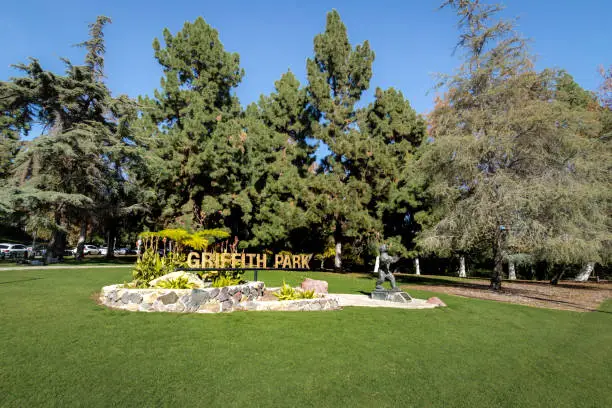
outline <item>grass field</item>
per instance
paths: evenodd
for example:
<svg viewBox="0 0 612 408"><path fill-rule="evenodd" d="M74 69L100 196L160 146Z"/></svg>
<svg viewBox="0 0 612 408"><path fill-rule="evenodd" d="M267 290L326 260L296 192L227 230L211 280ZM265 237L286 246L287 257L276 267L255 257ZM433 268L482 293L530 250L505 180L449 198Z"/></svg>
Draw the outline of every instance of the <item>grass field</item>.
<svg viewBox="0 0 612 408"><path fill-rule="evenodd" d="M604 304L599 312L583 313L549 310L441 295L448 308L431 310L349 308L335 312L242 312L218 315L135 313L111 310L96 305L91 296L104 285L129 280L129 269L108 269L0 271L0 407L55 406L59 407L156 406L332 407L612 407L612 300ZM262 271L258 276L270 286L279 286L283 280L296 285L305 275L327 279L332 292L356 293L373 289L373 280L356 275L311 274ZM429 297L432 293L413 291L412 296Z"/></svg>

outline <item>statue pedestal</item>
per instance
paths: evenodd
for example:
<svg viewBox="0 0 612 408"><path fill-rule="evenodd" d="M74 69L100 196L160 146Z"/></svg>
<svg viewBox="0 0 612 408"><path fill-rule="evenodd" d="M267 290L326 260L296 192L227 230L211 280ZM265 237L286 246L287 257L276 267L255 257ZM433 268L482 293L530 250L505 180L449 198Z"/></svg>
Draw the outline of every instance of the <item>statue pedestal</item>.
<svg viewBox="0 0 612 408"><path fill-rule="evenodd" d="M412 298L406 293L396 288L391 290L380 289L376 289L371 292L371 299L376 300L380 300L393 302L408 303L412 301Z"/></svg>

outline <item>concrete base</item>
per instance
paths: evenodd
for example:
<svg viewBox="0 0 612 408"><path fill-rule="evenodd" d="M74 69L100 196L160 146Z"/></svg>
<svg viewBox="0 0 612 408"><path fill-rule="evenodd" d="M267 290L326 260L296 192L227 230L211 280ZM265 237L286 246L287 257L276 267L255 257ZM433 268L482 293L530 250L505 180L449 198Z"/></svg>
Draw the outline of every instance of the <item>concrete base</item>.
<svg viewBox="0 0 612 408"><path fill-rule="evenodd" d="M433 309L442 306L426 302L426 300L413 298L412 301L404 303L382 300L375 300L370 298L370 296L361 294L334 294L333 296L337 298L340 306L345 307L355 306L362 307L392 308L401 309Z"/></svg>
<svg viewBox="0 0 612 408"><path fill-rule="evenodd" d="M412 298L405 292L398 290L381 290L377 289L371 292L371 299L376 300L387 301L392 302L407 303L412 302Z"/></svg>

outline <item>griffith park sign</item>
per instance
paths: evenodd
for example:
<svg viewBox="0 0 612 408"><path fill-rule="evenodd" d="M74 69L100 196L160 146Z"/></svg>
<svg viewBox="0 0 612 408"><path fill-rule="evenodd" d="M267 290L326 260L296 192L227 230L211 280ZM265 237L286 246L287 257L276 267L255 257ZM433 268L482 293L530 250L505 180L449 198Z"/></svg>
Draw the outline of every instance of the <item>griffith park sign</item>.
<svg viewBox="0 0 612 408"><path fill-rule="evenodd" d="M258 269L269 268L267 254L231 253L190 252L187 258L188 267L193 269L216 268L231 268ZM308 269L310 260L312 259L312 254L301 254L297 255L289 254L275 254L273 268L294 269Z"/></svg>

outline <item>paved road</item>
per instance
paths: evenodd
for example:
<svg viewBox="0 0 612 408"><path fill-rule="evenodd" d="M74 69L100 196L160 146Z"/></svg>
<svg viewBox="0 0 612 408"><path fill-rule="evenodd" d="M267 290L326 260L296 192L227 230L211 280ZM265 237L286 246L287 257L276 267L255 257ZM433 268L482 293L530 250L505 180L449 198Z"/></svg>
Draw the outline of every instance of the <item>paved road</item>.
<svg viewBox="0 0 612 408"><path fill-rule="evenodd" d="M118 264L116 265L52 265L42 266L44 265L36 266L20 266L4 267L0 267L0 271L26 270L30 270L63 269L92 269L99 268L97 269L110 268L130 268L135 265L129 264Z"/></svg>

